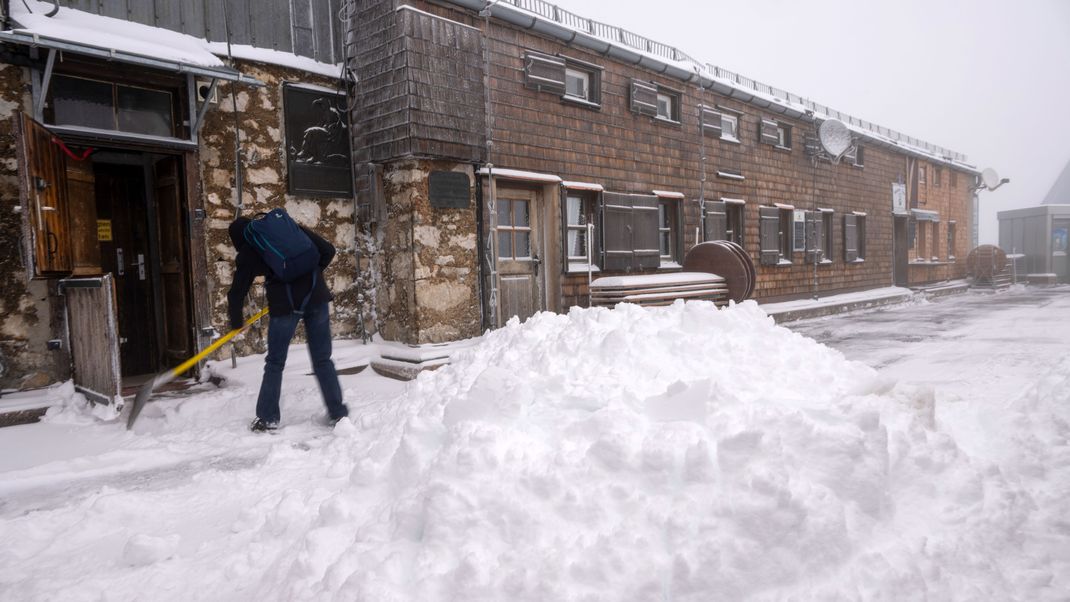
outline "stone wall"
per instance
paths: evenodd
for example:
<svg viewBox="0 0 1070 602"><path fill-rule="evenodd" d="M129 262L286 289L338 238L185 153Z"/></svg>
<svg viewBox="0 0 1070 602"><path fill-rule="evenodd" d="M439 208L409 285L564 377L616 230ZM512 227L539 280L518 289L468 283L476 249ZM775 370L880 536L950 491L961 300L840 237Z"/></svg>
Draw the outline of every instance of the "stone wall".
<svg viewBox="0 0 1070 602"><path fill-rule="evenodd" d="M240 144L243 169L242 214L248 216L278 206L284 207L297 222L315 231L336 247L338 253L325 275L328 286L335 295L332 317L332 334L338 338L361 337L357 256L357 235L354 218L354 202L350 197L330 198L292 195L287 192L285 131L283 119L283 82L298 82L334 88L337 81L277 66L246 62L236 65L242 72L265 83L261 88L239 85L234 88L241 134ZM213 325L222 332L228 328L226 295L232 280L234 251L226 230L236 214L236 197L234 193L234 115L230 85L220 84L219 102L208 111L201 133L200 155L200 175L206 213L205 237L209 271L208 276ZM267 321L262 321L239 346L240 353L264 352ZM247 299L246 316L266 303L262 285L257 283ZM367 264L359 273L368 278Z"/></svg>
<svg viewBox="0 0 1070 602"><path fill-rule="evenodd" d="M471 165L442 161L410 160L387 164L383 171L383 186L388 215L380 227L381 247L378 270L381 274L378 296L378 317L383 338L414 344L438 343L480 335L479 285L476 210L474 194L467 209L431 207L427 180L431 171L456 171L465 173L474 183Z"/></svg>
<svg viewBox="0 0 1070 602"><path fill-rule="evenodd" d="M44 281L29 281L23 256L21 217L15 208L20 205L19 178L17 167L15 122L19 112L31 105L28 69L0 63L0 388L33 388L69 377L69 359L64 349L50 351L47 347L48 340L60 337L63 331L62 314L53 311L54 307L62 308L62 301L56 297L55 287Z"/></svg>

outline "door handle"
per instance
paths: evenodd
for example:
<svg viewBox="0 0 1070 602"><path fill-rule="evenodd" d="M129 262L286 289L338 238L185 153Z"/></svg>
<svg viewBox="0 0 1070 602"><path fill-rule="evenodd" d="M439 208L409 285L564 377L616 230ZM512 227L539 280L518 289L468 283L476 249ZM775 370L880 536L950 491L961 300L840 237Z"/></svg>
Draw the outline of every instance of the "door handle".
<svg viewBox="0 0 1070 602"><path fill-rule="evenodd" d="M541 263L541 260L536 253L536 255L533 255L533 260L532 258L534 269L534 276L538 276Z"/></svg>

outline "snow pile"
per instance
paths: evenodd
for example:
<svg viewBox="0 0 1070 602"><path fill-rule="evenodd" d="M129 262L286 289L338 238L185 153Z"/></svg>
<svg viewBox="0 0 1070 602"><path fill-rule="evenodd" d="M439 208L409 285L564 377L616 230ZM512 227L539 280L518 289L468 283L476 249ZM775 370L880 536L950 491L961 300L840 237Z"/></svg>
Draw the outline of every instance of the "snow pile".
<svg viewBox="0 0 1070 602"><path fill-rule="evenodd" d="M287 494L259 509L261 539L301 524L307 533L278 559L279 577L262 582L259 593L283 599L331 597L349 600L652 600L780 599L792 596L906 599L921 597L991 599L1026 593L1042 597L1054 577L1051 571L1033 570L1024 581L1001 574L1005 554L1024 568L1051 565L1043 550L1022 550L1020 529L1035 506L1026 491L1011 486L995 466L975 465L948 435L934 430L932 390L884 383L871 369L773 323L752 301L721 311L707 303L687 303L652 311L629 306L538 315L523 324L511 323L437 373L422 376L396 404L358 420L364 432L335 441L353 452L349 459L336 458L336 471L353 462L348 485L329 497ZM1050 437L1067 437L1065 422Z"/></svg>

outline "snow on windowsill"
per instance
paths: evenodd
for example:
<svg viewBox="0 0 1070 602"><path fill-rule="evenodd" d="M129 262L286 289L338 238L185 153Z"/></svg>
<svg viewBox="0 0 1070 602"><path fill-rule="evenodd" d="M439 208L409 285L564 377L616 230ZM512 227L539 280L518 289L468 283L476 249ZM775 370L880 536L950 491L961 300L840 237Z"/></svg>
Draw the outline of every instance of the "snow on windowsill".
<svg viewBox="0 0 1070 602"><path fill-rule="evenodd" d="M721 141L736 144L742 144L740 139L734 137L722 135L720 138Z"/></svg>
<svg viewBox="0 0 1070 602"><path fill-rule="evenodd" d="M684 266L674 261L662 261L659 266L659 270L682 270Z"/></svg>
<svg viewBox="0 0 1070 602"><path fill-rule="evenodd" d="M569 263L566 270L568 274L583 273L600 273L600 268L595 265L589 265L585 263Z"/></svg>
<svg viewBox="0 0 1070 602"><path fill-rule="evenodd" d="M566 94L561 96L562 101L582 106L589 109L600 110L601 104L590 101L583 98L569 95Z"/></svg>
<svg viewBox="0 0 1070 602"><path fill-rule="evenodd" d="M790 266L794 264L791 260L781 259L777 262L776 266Z"/></svg>

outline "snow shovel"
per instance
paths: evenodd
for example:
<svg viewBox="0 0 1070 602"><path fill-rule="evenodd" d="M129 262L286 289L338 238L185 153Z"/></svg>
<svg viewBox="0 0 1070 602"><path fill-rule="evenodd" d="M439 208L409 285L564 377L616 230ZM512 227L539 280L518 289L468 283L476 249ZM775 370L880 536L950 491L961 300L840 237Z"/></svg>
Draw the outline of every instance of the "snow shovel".
<svg viewBox="0 0 1070 602"><path fill-rule="evenodd" d="M188 370L204 358L232 339L269 312L268 308L264 308L246 320L242 327L232 330L214 342L206 348L177 367L158 374L138 390L128 418L127 429L131 429L140 412L155 389L168 383Z"/></svg>

